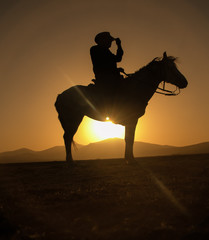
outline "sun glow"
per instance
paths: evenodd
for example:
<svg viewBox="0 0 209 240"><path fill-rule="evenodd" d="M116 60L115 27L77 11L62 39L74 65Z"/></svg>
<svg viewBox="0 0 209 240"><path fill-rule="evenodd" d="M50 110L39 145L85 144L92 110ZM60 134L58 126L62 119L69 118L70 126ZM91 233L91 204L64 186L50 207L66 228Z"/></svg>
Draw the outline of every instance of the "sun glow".
<svg viewBox="0 0 209 240"><path fill-rule="evenodd" d="M121 125L112 123L110 119L110 118L107 117L105 122L102 122L94 120L85 116L74 138L75 142L86 145L92 142L95 142L103 140L110 138L120 138L124 139L125 133L125 127Z"/></svg>
<svg viewBox="0 0 209 240"><path fill-rule="evenodd" d="M95 138L99 140L102 140L110 138L124 138L125 132L125 127L121 126L122 125L115 124L110 121L109 117L106 117L106 122L95 121L95 120L91 122L91 126L92 134L94 134Z"/></svg>

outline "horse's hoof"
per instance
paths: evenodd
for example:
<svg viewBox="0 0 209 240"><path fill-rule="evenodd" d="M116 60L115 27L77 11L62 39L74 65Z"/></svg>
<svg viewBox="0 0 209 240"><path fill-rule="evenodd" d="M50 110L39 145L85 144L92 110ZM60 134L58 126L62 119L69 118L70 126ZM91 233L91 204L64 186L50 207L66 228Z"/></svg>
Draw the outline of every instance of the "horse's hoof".
<svg viewBox="0 0 209 240"><path fill-rule="evenodd" d="M76 165L75 161L71 160L67 160L66 163L66 167L69 168L76 166Z"/></svg>
<svg viewBox="0 0 209 240"><path fill-rule="evenodd" d="M127 159L126 162L127 165L136 165L137 163L138 162L134 159Z"/></svg>

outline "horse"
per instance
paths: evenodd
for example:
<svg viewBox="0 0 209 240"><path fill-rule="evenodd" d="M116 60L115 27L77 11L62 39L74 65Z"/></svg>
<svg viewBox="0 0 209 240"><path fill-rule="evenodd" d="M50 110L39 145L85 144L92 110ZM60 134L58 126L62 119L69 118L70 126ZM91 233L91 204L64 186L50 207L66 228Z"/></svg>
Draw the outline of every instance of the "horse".
<svg viewBox="0 0 209 240"><path fill-rule="evenodd" d="M149 101L156 92L166 95L178 95L175 91L170 91L158 87L161 82L175 85L178 90L182 89L187 87L188 83L185 77L178 69L175 62L176 58L172 56L167 56L166 52L164 52L162 57L157 57L139 70L125 78L117 89L113 98L106 89L106 96L99 91L93 84L86 86L77 85L70 88L58 95L55 103L55 107L58 113L58 117L64 131L64 135L63 135L65 146L67 163L73 164L72 151L71 146L73 142L73 138L84 116L87 116L96 120L105 121L107 116L115 123L125 126L125 155L124 157L127 164L134 162L133 148L135 131L138 119L144 115Z"/></svg>

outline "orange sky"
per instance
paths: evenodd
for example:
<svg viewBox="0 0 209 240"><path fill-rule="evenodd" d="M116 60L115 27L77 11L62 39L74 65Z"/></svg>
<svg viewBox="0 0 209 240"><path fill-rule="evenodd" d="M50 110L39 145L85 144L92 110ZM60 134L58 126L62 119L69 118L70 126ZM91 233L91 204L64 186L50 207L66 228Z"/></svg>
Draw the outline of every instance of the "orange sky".
<svg viewBox="0 0 209 240"><path fill-rule="evenodd" d="M150 102L145 115L139 121L136 133L136 140L155 143L182 146L209 140L209 114L208 110L209 96L208 66L209 60L209 2L205 0L178 0L174 1L168 0L128 0L107 0L103 1L97 0L30 0L10 1L0 1L0 79L1 83L0 92L1 111L0 126L0 152L25 147L37 150L63 144L62 137L63 133L54 108L54 104L57 94L73 85L79 84L87 85L93 77L92 66L88 49L94 44L94 35L101 31L110 31L113 36L121 38L124 51L124 56L120 66L125 68L126 72L133 72L149 62L155 57L160 56L166 50L169 55L179 56L179 69L188 78L189 86L177 97L154 96ZM82 144L86 144L95 140L94 135L90 134L88 127L84 120L75 138L76 141Z"/></svg>

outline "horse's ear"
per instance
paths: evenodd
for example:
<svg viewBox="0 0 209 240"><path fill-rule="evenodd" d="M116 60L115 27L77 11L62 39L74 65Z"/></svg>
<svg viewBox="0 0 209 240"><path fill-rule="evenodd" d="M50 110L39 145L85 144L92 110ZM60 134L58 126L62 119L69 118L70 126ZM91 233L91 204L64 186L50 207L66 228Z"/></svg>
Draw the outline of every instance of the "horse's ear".
<svg viewBox="0 0 209 240"><path fill-rule="evenodd" d="M163 59L167 58L167 55L166 50L163 54Z"/></svg>

